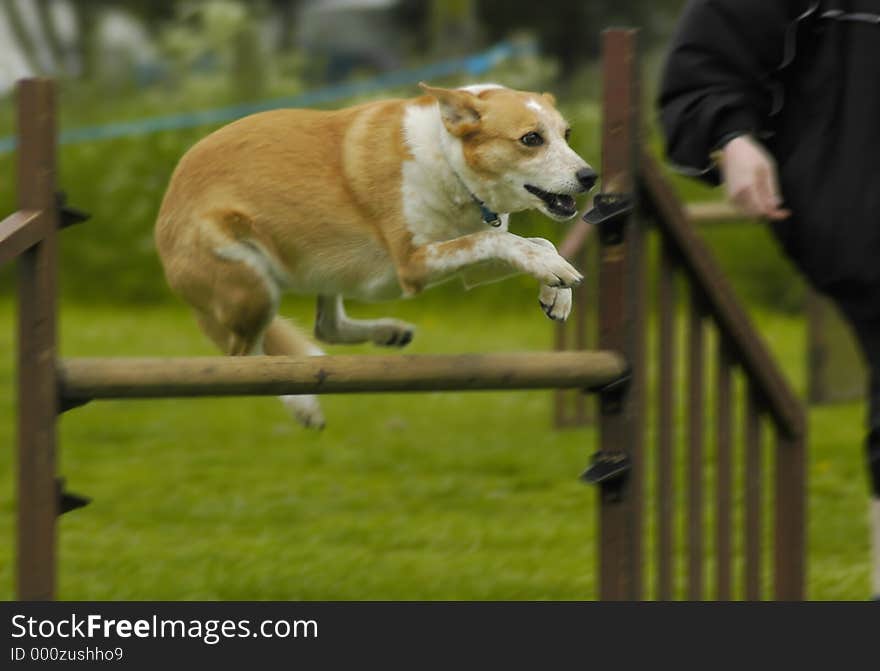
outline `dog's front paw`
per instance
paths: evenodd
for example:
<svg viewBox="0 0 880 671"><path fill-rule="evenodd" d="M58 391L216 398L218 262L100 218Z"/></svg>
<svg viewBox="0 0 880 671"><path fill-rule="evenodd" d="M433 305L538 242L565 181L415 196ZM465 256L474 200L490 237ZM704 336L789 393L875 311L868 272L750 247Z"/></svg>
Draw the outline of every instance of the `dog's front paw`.
<svg viewBox="0 0 880 671"><path fill-rule="evenodd" d="M393 319L381 319L376 321L371 330L370 338L373 343L379 346L403 348L412 341L415 331L415 326L405 322Z"/></svg>
<svg viewBox="0 0 880 671"><path fill-rule="evenodd" d="M583 276L580 272L553 249L533 244L531 249L527 250L524 255L522 270L532 275L544 285L553 288L570 288L578 286L583 281Z"/></svg>
<svg viewBox="0 0 880 671"><path fill-rule="evenodd" d="M321 430L325 427L325 419L318 398L313 395L286 395L280 397L281 401L299 423L306 428Z"/></svg>
<svg viewBox="0 0 880 671"><path fill-rule="evenodd" d="M555 321L565 321L568 317L571 311L573 302L571 289L546 286L542 286L539 299L540 304L544 312L547 316Z"/></svg>

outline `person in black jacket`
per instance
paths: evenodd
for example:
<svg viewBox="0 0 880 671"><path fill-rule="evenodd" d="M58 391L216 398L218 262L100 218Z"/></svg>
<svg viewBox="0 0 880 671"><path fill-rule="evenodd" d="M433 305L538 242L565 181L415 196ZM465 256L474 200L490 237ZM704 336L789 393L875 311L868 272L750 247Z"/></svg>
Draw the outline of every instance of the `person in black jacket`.
<svg viewBox="0 0 880 671"><path fill-rule="evenodd" d="M691 0L684 10L665 65L658 103L670 161L688 174L725 187L728 198L745 214L766 218L785 252L815 287L833 298L853 327L870 367L868 458L872 495L873 589L880 596L880 0Z"/></svg>

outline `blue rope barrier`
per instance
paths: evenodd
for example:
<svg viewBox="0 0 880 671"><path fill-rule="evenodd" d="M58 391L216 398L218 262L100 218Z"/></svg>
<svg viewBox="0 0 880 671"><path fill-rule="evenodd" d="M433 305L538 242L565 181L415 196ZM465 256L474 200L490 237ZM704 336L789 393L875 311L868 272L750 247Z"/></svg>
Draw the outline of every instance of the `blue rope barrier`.
<svg viewBox="0 0 880 671"><path fill-rule="evenodd" d="M414 84L420 81L463 73L473 76L484 74L497 64L512 57L530 55L537 51L533 43L520 43L502 42L483 52L459 58L436 62L423 66L385 73L369 79L336 85L291 96L200 111L78 128L62 131L59 137L59 144L68 144L146 135L163 131L177 130L230 121L257 112L284 107L309 107L376 92L384 89ZM14 136L0 138L0 155L13 151L17 142Z"/></svg>

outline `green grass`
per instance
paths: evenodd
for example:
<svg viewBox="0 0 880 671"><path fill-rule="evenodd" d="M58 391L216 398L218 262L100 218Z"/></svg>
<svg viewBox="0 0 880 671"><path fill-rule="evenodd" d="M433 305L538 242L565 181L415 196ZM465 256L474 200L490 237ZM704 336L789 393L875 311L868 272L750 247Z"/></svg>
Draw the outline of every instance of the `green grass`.
<svg viewBox="0 0 880 671"><path fill-rule="evenodd" d="M578 599L595 597L595 492L576 480L596 446L593 429L550 430L550 395L545 392L336 396L323 399L329 427L319 435L295 426L274 398L97 402L65 415L60 424L61 470L72 490L95 497L91 506L63 517L60 526L60 599ZM861 407L851 404L811 411L809 596L815 599L862 599L868 595L866 488L862 471ZM427 295L413 302L351 307L355 316L388 314L413 320L420 326L413 352L447 352L546 349L551 341L551 325L540 312L531 285L513 281L507 307L487 308L478 289L454 303ZM190 355L211 353L183 306L139 307L67 305L61 311L62 355ZM799 319L760 313L760 327L797 388L803 388L803 326ZM0 453L0 598L11 598L13 533L12 449ZM0 347L8 353L0 364L0 443L13 445L12 327L0 332ZM308 303L291 303L284 312L310 324ZM0 302L3 323L12 325L12 305ZM376 352L374 348L348 348L342 351Z"/></svg>

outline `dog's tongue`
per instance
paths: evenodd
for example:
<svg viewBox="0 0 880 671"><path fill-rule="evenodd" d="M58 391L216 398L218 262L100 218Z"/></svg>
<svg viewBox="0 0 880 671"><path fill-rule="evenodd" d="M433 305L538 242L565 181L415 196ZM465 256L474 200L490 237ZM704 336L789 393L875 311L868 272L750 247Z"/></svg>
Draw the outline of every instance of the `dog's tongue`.
<svg viewBox="0 0 880 671"><path fill-rule="evenodd" d="M575 207L575 200L572 196L568 195L556 195L554 205L560 209L569 210Z"/></svg>

